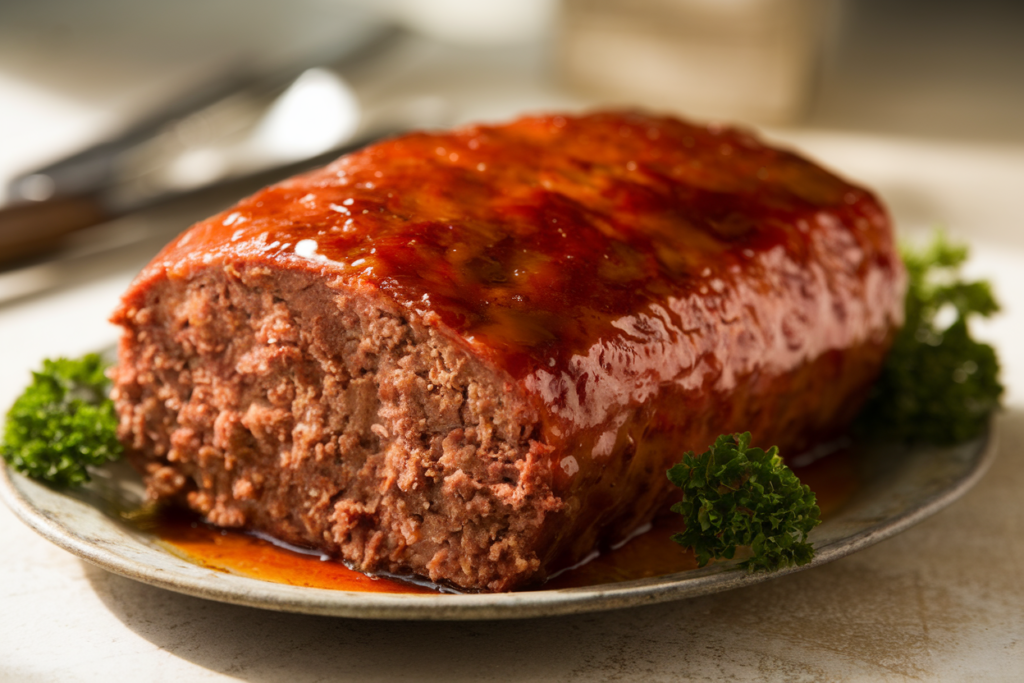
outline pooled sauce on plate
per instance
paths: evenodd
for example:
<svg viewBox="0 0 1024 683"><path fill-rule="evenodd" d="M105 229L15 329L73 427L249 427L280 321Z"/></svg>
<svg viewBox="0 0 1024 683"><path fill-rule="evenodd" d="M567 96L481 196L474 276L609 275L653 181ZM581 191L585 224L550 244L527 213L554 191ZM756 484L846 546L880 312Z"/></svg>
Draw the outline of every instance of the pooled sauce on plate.
<svg viewBox="0 0 1024 683"><path fill-rule="evenodd" d="M340 562L322 559L315 553L298 552L241 531L221 529L200 521L193 513L171 510L161 514L155 531L167 548L194 563L217 570L261 580L305 587L373 593L437 593L435 589L395 578L367 575L349 568ZM543 585L542 589L574 588L641 579L695 569L698 565L692 551L681 548L669 539L672 534L682 530L681 519L675 514L657 520L649 529L620 546L603 553L589 562L562 572ZM815 493L825 520L842 507L858 487L854 461L850 449L843 449L793 470Z"/></svg>

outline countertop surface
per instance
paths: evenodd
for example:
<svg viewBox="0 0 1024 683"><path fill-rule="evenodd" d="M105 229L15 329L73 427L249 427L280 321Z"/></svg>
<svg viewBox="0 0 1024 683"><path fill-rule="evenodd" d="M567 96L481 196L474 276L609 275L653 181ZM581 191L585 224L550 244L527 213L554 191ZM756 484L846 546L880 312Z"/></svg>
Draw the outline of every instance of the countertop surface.
<svg viewBox="0 0 1024 683"><path fill-rule="evenodd" d="M815 125L767 133L803 150L845 176L875 188L890 207L903 236L913 241L939 225L973 246L969 274L991 278L1004 309L1000 317L977 327L978 335L995 343L1003 360L1007 407L998 418L998 457L989 472L962 499L909 531L831 564L731 592L651 606L577 616L502 622L437 623L366 621L278 613L211 602L158 589L98 569L41 539L0 505L0 681L190 680L315 681L342 680L824 680L1019 680L1024 666L1024 434L1024 225L1024 136L1010 129L973 137L941 131L913 136L902 125L860 127L841 113L839 95L819 107ZM7 407L43 356L78 354L110 345L117 333L106 320L119 295L150 255L144 246L97 260L49 292L0 305L0 405ZM516 61L505 54L478 62L452 94L459 120L506 117L520 111L586 104L536 77L539 60ZM50 107L46 126L62 116L79 121L81 131L67 133L67 146L113 124L97 115L83 123L72 108L25 95L24 84L5 79L0 68L0 98L19 96L22 116ZM53 144L21 141L0 167L2 176L58 152ZM492 69L505 69L504 89L486 89ZM411 72L405 79L426 89L429 79ZM1022 109L1017 91L1006 104ZM24 131L42 140L45 129ZM167 214L149 220L176 221Z"/></svg>

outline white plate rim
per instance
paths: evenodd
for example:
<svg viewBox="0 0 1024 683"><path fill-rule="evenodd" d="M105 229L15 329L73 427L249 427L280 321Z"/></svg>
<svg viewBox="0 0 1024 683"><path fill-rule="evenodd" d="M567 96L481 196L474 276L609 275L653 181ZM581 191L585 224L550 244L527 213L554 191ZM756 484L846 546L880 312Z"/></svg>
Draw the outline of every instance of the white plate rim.
<svg viewBox="0 0 1024 683"><path fill-rule="evenodd" d="M202 567L175 556L169 550L148 546L150 552L161 552L177 561L170 570L135 558L94 538L88 531L58 517L54 511L38 504L48 494L72 500L56 490L11 471L7 466L0 468L0 497L23 522L49 541L83 559L113 573L165 589L197 597L263 609L328 616L370 619L434 620L518 619L594 612L689 598L751 585L826 564L898 534L943 509L963 495L985 474L995 457L997 440L993 424L972 446L963 470L949 483L911 507L848 536L818 545L813 560L802 567L792 567L775 572L747 574L730 563L715 563L702 569L631 581L580 588L552 589L493 594L397 594L354 592L303 587L268 582ZM110 524L126 528L119 521L107 516ZM88 505L80 500L74 500L72 505Z"/></svg>

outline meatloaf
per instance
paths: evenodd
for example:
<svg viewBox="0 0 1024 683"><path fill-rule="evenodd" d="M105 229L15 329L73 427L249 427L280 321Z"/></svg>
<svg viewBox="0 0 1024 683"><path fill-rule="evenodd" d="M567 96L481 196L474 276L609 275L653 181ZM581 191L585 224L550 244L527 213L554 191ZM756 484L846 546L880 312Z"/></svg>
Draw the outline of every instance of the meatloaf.
<svg viewBox="0 0 1024 683"><path fill-rule="evenodd" d="M255 530L329 554L363 571L416 575L465 590L503 591L536 585L547 575L629 535L665 508L673 496L665 472L687 449L703 450L721 433L750 430L758 444L792 453L842 430L858 409L900 324L905 277L886 212L875 197L794 153L769 146L745 130L630 112L600 112L582 116L550 115L393 138L268 188L188 230L163 250L130 286L112 320L124 328L114 389L122 440L153 498L186 504L217 525Z"/></svg>

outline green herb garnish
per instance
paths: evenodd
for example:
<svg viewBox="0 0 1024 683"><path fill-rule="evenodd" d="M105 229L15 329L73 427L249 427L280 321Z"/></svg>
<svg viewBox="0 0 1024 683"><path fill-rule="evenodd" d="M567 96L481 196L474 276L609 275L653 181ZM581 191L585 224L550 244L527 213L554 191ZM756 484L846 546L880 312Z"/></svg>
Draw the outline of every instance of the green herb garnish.
<svg viewBox="0 0 1024 683"><path fill-rule="evenodd" d="M950 444L966 441L982 433L992 412L998 407L1003 388L998 379L999 365L994 348L971 338L968 323L972 316L988 317L999 309L987 281L965 282L960 279L960 267L969 255L966 246L952 245L940 233L928 248L921 251L902 250L909 278L905 325L897 337L869 399L858 420L858 431L873 438L893 441Z"/></svg>
<svg viewBox="0 0 1024 683"><path fill-rule="evenodd" d="M814 495L781 460L776 446L765 450L748 447L752 436L748 433L720 436L707 452L697 456L691 451L685 454L682 462L668 470L668 478L684 492L683 500L673 506L672 510L683 515L686 525L685 532L673 535L672 540L682 546L693 548L701 568L712 559L732 559L738 546L749 546L754 555L740 564L747 572L768 571L807 564L813 557L813 548L807 541L807 535L820 521L820 511Z"/></svg>
<svg viewBox="0 0 1024 683"><path fill-rule="evenodd" d="M89 354L77 360L64 359L44 360L42 372L33 372L33 382L16 401L7 414L3 442L0 446L0 456L15 469L30 477L51 482L60 486L76 486L91 480L86 466L96 466L116 459L122 454L122 448L116 437L117 421L113 403L108 397L110 382L104 374L105 365L98 354Z"/></svg>

